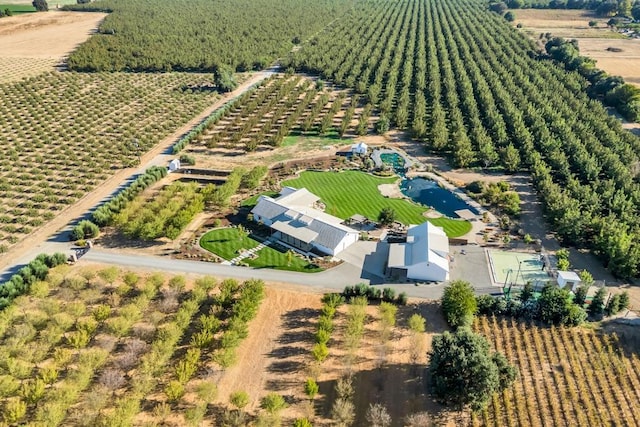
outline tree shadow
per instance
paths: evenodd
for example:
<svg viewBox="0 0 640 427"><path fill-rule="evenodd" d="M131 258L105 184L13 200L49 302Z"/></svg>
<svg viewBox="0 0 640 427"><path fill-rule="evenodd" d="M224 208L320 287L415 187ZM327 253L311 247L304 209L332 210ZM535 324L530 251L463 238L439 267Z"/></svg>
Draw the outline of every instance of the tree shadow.
<svg viewBox="0 0 640 427"><path fill-rule="evenodd" d="M405 417L414 413L426 411L431 414L431 419L435 422L451 417L450 411L436 401L428 394L426 386L428 380L425 367L408 364L393 364L374 369L355 372L353 376L353 403L355 407L355 418L352 425L359 426L370 425L366 419L366 414L369 404L378 403L382 404L387 410L392 419L392 426L403 426ZM324 417L331 418L331 409L334 402L338 397L336 390L337 379L319 382L319 389L320 397L315 400L315 410Z"/></svg>

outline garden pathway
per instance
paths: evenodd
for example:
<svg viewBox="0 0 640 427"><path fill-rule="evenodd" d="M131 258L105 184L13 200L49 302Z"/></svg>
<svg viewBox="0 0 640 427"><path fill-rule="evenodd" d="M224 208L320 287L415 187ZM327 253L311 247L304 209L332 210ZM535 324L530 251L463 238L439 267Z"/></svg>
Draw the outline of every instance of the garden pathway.
<svg viewBox="0 0 640 427"><path fill-rule="evenodd" d="M270 237L265 242L261 243L257 246L248 250L244 251L238 256L229 261L226 260L221 263L223 265L237 265L241 261L255 254L259 251L266 247L275 242L275 240Z"/></svg>

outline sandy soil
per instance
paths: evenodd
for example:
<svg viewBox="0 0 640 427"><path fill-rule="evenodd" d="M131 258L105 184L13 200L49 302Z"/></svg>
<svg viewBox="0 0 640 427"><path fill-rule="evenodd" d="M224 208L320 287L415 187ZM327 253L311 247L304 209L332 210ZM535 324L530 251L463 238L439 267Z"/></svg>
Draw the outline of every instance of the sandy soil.
<svg viewBox="0 0 640 427"><path fill-rule="evenodd" d="M229 394L238 390L244 390L250 395L251 401L247 409L254 414L258 411L260 397L270 392L276 392L284 396L290 407L283 412L284 425L290 425L286 420L308 415L310 407L304 399L303 386L305 379L314 372L319 375L320 392L315 401L315 415L314 424L319 426L330 425L329 412L335 395L334 388L336 380L344 374L346 368L342 337L344 331L347 307L340 307L335 319L336 327L329 345L331 355L320 367L313 369L310 354L316 322L321 309L320 295L299 292L288 287L284 290L274 288L271 283L267 290L267 297L263 303L255 320L251 322L249 335L238 350L239 359L237 364L222 374L218 382L218 403L228 404ZM381 353L377 306L368 306L366 329L361 347L351 368L354 375L355 400L357 411L356 425L365 425L364 415L369 402L381 402L387 407L394 420L393 426L401 425L402 418L408 414L422 410L430 410L434 414L440 414L443 409L424 394L420 369L415 369L410 360L411 337L406 327L406 319L416 311L427 319L427 332L419 344L416 363L426 364L426 353L430 347L432 336L446 329L441 313L434 303L415 300L405 307L400 308L397 327L393 328L392 337L383 356Z"/></svg>
<svg viewBox="0 0 640 427"><path fill-rule="evenodd" d="M79 44L86 40L95 30L106 14L96 13L50 11L45 13L24 14L3 18L0 22L0 57L53 58L61 59L71 51Z"/></svg>

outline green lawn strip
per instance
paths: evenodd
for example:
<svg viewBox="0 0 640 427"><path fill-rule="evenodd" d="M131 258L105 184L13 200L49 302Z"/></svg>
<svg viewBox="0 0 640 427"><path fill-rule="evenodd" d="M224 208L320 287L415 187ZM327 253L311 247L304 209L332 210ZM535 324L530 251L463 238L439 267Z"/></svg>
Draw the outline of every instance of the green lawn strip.
<svg viewBox="0 0 640 427"><path fill-rule="evenodd" d="M280 192L274 191L267 191L255 195L245 200L241 203L241 207L252 207L256 205L257 203L258 198L263 195L268 196L274 198L278 196Z"/></svg>
<svg viewBox="0 0 640 427"><path fill-rule="evenodd" d="M223 228L209 231L200 239L201 247L227 260L231 260L239 255L238 251L241 249L251 249L258 246L259 242L249 237L244 237L240 238L236 228ZM297 256L292 257L291 264L288 264L286 252L282 252L270 247L265 247L256 253L257 259L246 258L241 261L254 268L269 268L294 271L307 272L315 272L322 271L322 268L309 263Z"/></svg>
<svg viewBox="0 0 640 427"><path fill-rule="evenodd" d="M311 192L319 196L326 206L326 212L343 219L348 218L354 214L361 214L375 221L383 207L390 207L396 211L398 221L407 224L419 224L428 220L422 215L426 208L405 199L396 199L383 197L377 187L382 184L392 184L400 178L395 177L385 178L377 177L358 171L328 172L305 171L300 174L299 178L283 182L282 186L290 186L296 188L306 188ZM429 220L435 225L442 227L449 237L456 237L466 234L471 228L471 224L466 221L443 218Z"/></svg>
<svg viewBox="0 0 640 427"><path fill-rule="evenodd" d="M30 5L8 4L0 4L0 11L4 12L7 8L14 15L26 13L36 12L36 8Z"/></svg>
<svg viewBox="0 0 640 427"><path fill-rule="evenodd" d="M259 243L253 239L245 236L240 239L238 231L236 228L224 228L222 229L217 229L207 232L200 240L201 247L227 260L231 260L239 255L238 251L241 249L251 249L259 245Z"/></svg>
<svg viewBox="0 0 640 427"><path fill-rule="evenodd" d="M282 252L270 247L266 247L257 252L258 257L255 259L248 259L242 260L250 266L256 268L270 268L274 269L304 272L317 272L322 271L322 268L308 262L297 256L292 257L291 263L288 265L286 252Z"/></svg>
<svg viewBox="0 0 640 427"><path fill-rule="evenodd" d="M452 238L462 236L468 233L472 228L471 222L460 220L451 219L444 217L440 218L432 218L428 220L435 225L443 228L448 237Z"/></svg>

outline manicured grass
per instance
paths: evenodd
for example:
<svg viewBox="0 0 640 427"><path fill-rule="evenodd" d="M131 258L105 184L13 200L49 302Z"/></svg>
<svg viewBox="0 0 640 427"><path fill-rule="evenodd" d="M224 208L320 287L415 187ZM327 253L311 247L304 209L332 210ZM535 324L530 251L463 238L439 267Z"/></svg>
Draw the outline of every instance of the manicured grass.
<svg viewBox="0 0 640 427"><path fill-rule="evenodd" d="M272 191L265 191L267 192L260 193L253 196L245 200L241 203L241 207L252 207L256 205L257 203L258 198L263 195L268 196L274 198L278 196L280 192Z"/></svg>
<svg viewBox="0 0 640 427"><path fill-rule="evenodd" d="M13 15L17 15L19 14L36 12L36 10L33 6L29 5L7 4L0 4L0 11L4 12L7 8Z"/></svg>
<svg viewBox="0 0 640 427"><path fill-rule="evenodd" d="M258 246L259 242L247 236L240 237L238 230L234 228L213 229L205 234L200 240L201 247L229 261L238 256L239 249L251 249ZM246 258L241 261L254 268L270 268L274 269L307 272L316 272L321 271L323 269L307 262L298 256L293 256L289 265L288 261L288 257L285 250L280 251L270 247L266 247L257 252L258 257L255 259Z"/></svg>
<svg viewBox="0 0 640 427"><path fill-rule="evenodd" d="M424 207L404 199L393 199L382 196L377 187L382 184L390 184L398 181L398 177L385 178L377 177L359 171L329 172L323 172L305 171L300 174L299 178L283 182L282 186L290 186L296 188L305 188L320 197L325 204L327 213L345 219L355 214L361 214L375 221L383 207L390 207L396 211L398 221L407 224L420 224L427 220L423 215ZM436 225L443 227L449 237L456 237L466 234L471 228L471 224L467 221L439 218L430 221Z"/></svg>
<svg viewBox="0 0 640 427"><path fill-rule="evenodd" d="M252 249L260 244L247 236L240 238L238 230L235 228L223 228L209 231L200 240L201 247L227 260L230 260L238 256L238 250L243 249Z"/></svg>
<svg viewBox="0 0 640 427"><path fill-rule="evenodd" d="M290 265L287 260L287 253L275 249L270 247L265 247L258 252L258 258L254 259L248 259L242 260L250 266L256 268L269 268L283 270L306 272L318 272L323 270L314 264L310 264L298 256L293 256Z"/></svg>

